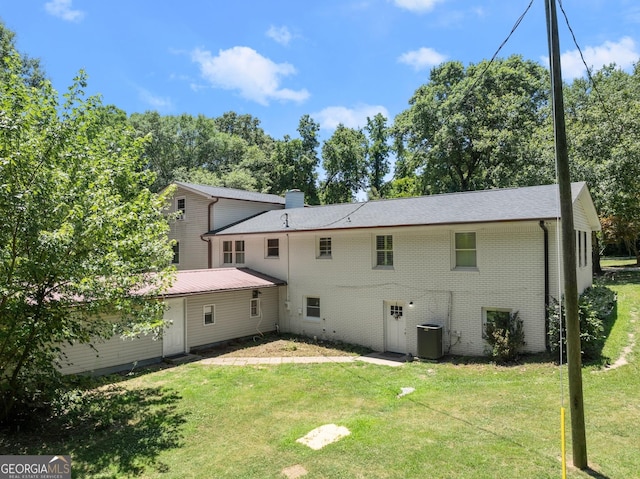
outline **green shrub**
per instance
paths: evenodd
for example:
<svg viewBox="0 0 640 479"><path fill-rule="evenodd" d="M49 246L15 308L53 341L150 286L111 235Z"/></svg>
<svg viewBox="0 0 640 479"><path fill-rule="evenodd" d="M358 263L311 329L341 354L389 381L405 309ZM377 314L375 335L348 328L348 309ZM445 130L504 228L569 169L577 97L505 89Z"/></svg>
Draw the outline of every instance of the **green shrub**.
<svg viewBox="0 0 640 479"><path fill-rule="evenodd" d="M486 341L489 345L488 354L498 362L505 363L512 362L518 359L521 348L525 345L523 323L519 317L518 312L510 313L496 315L490 319L488 318L485 328Z"/></svg>
<svg viewBox="0 0 640 479"><path fill-rule="evenodd" d="M616 295L611 289L601 285L596 285L585 290L579 297L578 309L580 328L581 351L583 360L594 360L599 359L605 339L605 322L614 309L616 302ZM560 340L560 310L558 301L553 299L549 307L549 344L552 352L557 353L561 344L564 354L563 360L566 358L566 332L564 303L562 309L562 344Z"/></svg>

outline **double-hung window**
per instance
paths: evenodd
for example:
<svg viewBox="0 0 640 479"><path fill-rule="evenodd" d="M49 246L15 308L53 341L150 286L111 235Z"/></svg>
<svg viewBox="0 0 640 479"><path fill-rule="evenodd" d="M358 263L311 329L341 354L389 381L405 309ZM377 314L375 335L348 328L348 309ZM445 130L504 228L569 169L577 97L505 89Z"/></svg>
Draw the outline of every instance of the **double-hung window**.
<svg viewBox="0 0 640 479"><path fill-rule="evenodd" d="M330 259L332 255L332 241L331 237L320 237L318 240L318 252L317 257L324 259Z"/></svg>
<svg viewBox="0 0 640 479"><path fill-rule="evenodd" d="M205 325L214 324L215 322L215 305L205 305L203 308L203 321Z"/></svg>
<svg viewBox="0 0 640 479"><path fill-rule="evenodd" d="M180 220L184 220L185 219L186 211L186 198L184 197L177 197L176 200L176 211L178 214L177 218Z"/></svg>
<svg viewBox="0 0 640 479"><path fill-rule="evenodd" d="M495 308L487 308L483 310L482 336L485 338L487 337L487 325L491 324L496 328L504 328L508 326L510 320L511 314L511 310L507 309Z"/></svg>
<svg viewBox="0 0 640 479"><path fill-rule="evenodd" d="M232 241L223 241L223 263L226 264L232 264L233 262L233 253L232 249L233 243Z"/></svg>
<svg viewBox="0 0 640 479"><path fill-rule="evenodd" d="M172 246L173 252L172 264L179 264L180 262L180 244L177 240Z"/></svg>
<svg viewBox="0 0 640 479"><path fill-rule="evenodd" d="M256 298L250 300L250 317L259 317L261 313L260 308L260 300Z"/></svg>
<svg viewBox="0 0 640 479"><path fill-rule="evenodd" d="M279 239L275 238L276 239L272 238L271 239L267 239L266 248L266 257L269 258L278 258L279 256Z"/></svg>
<svg viewBox="0 0 640 479"><path fill-rule="evenodd" d="M393 235L377 235L376 238L376 266L393 266Z"/></svg>
<svg viewBox="0 0 640 479"><path fill-rule="evenodd" d="M473 268L477 267L476 232L461 232L459 233L455 233L454 247L455 251L455 268Z"/></svg>
<svg viewBox="0 0 640 479"><path fill-rule="evenodd" d="M245 244L244 240L236 240L235 243L236 264L244 264L245 262Z"/></svg>
<svg viewBox="0 0 640 479"><path fill-rule="evenodd" d="M235 253L235 264L244 264L245 260L245 244L244 240L240 240L232 241L223 241L223 264L234 264L234 251Z"/></svg>
<svg viewBox="0 0 640 479"><path fill-rule="evenodd" d="M306 318L315 320L320 318L320 297L306 297Z"/></svg>

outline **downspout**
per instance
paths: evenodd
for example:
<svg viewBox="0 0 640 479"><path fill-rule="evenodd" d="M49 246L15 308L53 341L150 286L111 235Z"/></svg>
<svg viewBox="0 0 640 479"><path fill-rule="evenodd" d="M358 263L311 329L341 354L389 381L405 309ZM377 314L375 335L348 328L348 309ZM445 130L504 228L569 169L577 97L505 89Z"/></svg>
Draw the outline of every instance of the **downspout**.
<svg viewBox="0 0 640 479"><path fill-rule="evenodd" d="M211 241L211 237L204 238L204 235L200 235L200 239L208 243L207 248L207 259L208 269L212 269L212 260ZM219 198L215 198L208 204L208 216L207 233L211 232L212 226L212 215L213 207L219 200Z"/></svg>
<svg viewBox="0 0 640 479"><path fill-rule="evenodd" d="M539 224L544 233L544 277L545 275L544 283L545 323L545 344L547 351L550 351L549 336L549 292L550 288L549 269L549 248L548 229L543 220L540 220Z"/></svg>

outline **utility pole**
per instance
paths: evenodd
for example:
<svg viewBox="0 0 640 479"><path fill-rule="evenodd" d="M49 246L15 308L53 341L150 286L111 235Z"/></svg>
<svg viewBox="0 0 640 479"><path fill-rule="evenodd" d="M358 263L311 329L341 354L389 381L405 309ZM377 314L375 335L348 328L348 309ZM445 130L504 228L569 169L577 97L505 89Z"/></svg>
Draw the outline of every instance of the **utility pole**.
<svg viewBox="0 0 640 479"><path fill-rule="evenodd" d="M574 466L580 469L588 468L583 400L581 352L577 284L575 236L574 230L573 209L564 113L559 41L556 8L556 0L545 0L550 58L552 97L556 155L556 165L558 173L561 219L566 330L567 356L573 459Z"/></svg>

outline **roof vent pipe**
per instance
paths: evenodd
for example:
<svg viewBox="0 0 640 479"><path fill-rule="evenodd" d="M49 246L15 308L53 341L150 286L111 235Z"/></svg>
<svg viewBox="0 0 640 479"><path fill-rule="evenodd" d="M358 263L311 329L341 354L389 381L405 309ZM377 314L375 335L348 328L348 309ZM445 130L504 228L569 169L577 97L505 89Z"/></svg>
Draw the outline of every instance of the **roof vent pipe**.
<svg viewBox="0 0 640 479"><path fill-rule="evenodd" d="M299 208L304 207L304 193L298 189L293 189L286 192L285 197L285 209L295 208Z"/></svg>

